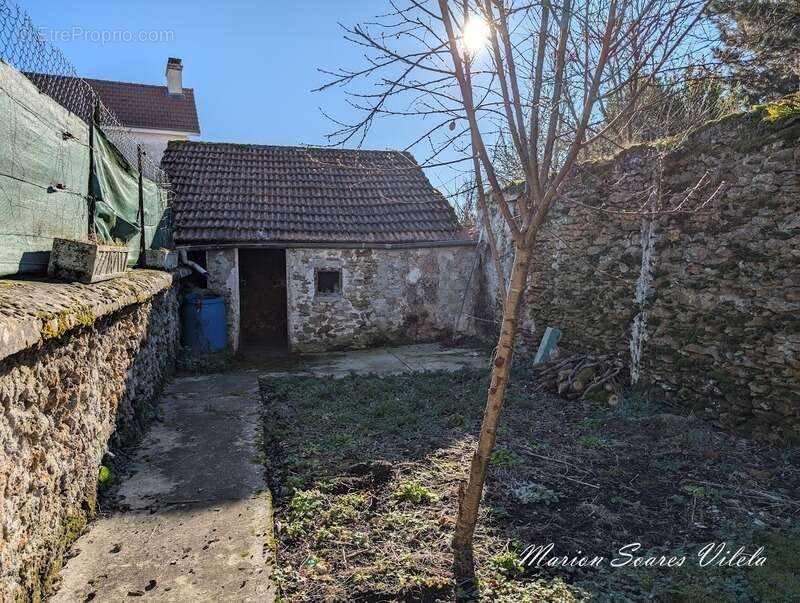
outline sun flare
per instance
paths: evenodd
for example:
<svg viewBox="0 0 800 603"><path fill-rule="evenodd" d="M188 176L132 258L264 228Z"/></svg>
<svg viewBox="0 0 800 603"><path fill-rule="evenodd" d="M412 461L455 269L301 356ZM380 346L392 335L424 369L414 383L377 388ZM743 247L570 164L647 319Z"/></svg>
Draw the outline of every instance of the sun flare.
<svg viewBox="0 0 800 603"><path fill-rule="evenodd" d="M485 20L478 16L472 15L466 23L462 31L462 41L465 52L474 56L485 47L490 34L490 30L488 25Z"/></svg>

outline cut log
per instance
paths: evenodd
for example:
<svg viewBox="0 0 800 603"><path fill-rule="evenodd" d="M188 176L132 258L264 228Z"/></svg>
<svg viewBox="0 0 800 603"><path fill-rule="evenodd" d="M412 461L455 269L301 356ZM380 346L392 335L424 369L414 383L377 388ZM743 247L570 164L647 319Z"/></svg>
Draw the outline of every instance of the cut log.
<svg viewBox="0 0 800 603"><path fill-rule="evenodd" d="M535 390L551 392L569 400L581 399L612 404L611 396L616 395L616 403L619 403L619 391L628 384L627 378L628 372L624 361L620 356L607 355L575 354L546 363L535 365L532 374Z"/></svg>

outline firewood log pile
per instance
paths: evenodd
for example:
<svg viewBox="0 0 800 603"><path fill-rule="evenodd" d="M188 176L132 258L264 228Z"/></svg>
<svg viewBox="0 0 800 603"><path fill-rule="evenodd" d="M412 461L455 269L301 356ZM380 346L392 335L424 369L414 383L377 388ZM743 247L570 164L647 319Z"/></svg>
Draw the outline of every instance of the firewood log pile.
<svg viewBox="0 0 800 603"><path fill-rule="evenodd" d="M560 397L569 400L583 399L606 403L614 407L620 402L620 390L629 383L629 372L623 359L617 356L608 355L576 354L566 357L558 358L548 362L534 365L532 371L532 385L535 391L545 391L556 394Z"/></svg>

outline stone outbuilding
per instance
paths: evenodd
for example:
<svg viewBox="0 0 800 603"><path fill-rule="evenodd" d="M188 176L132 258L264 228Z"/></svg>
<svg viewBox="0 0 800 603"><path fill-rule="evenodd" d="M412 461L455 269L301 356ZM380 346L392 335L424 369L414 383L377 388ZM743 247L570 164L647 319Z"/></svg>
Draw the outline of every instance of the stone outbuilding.
<svg viewBox="0 0 800 603"><path fill-rule="evenodd" d="M226 298L229 347L237 351L240 345L305 352L374 345L438 340L472 328L467 313L475 287L469 284L478 262L476 245L459 226L452 207L432 185L410 153L398 152L177 141L170 143L162 163L174 188L174 233L176 244L208 271L207 288L220 292Z"/></svg>

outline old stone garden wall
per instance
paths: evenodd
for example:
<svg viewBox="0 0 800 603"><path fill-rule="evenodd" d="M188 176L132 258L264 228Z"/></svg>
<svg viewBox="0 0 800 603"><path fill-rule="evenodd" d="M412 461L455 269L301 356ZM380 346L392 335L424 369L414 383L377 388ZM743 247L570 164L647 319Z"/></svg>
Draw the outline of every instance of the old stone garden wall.
<svg viewBox="0 0 800 603"><path fill-rule="evenodd" d="M470 273L476 265L476 248L470 245L397 249L287 249L287 273L289 337L292 350L300 352L328 350L338 348L433 341L456 333L456 322L466 295L465 309L469 311L473 304L477 273L468 287ZM342 278L340 295L320 295L316 294L315 275L318 269L341 270ZM472 319L462 315L458 327L459 332L470 332Z"/></svg>
<svg viewBox="0 0 800 603"><path fill-rule="evenodd" d="M150 402L173 367L178 343L177 295L171 274L138 269L119 279L91 285L0 280L0 601L39 601L60 566L62 554L95 511L99 464L111 440L122 444L138 436Z"/></svg>
<svg viewBox="0 0 800 603"><path fill-rule="evenodd" d="M800 436L800 116L789 116L773 122L758 111L708 124L671 147L641 146L624 151L611 161L584 164L565 187L562 201L551 217L536 251L522 323L523 341L533 352L545 326L559 326L563 332L561 351L618 352L628 357L633 379L660 385L668 394L724 426L776 437ZM677 207L688 195L684 208L697 207L699 199L707 199L721 182L724 189L700 214L682 213L653 216L624 213ZM505 242L502 252L507 263L512 259L507 237L495 216L496 231ZM487 260L486 291L494 292L495 276Z"/></svg>

